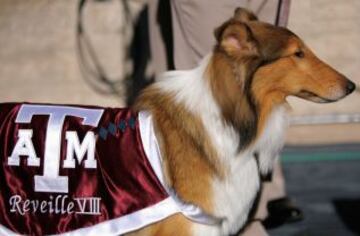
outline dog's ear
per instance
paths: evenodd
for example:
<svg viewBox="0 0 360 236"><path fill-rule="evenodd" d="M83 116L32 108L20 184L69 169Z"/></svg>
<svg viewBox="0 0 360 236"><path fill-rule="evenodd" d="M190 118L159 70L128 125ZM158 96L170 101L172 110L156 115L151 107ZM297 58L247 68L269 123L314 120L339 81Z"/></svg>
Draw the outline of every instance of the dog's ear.
<svg viewBox="0 0 360 236"><path fill-rule="evenodd" d="M245 23L249 21L257 21L258 19L256 15L250 11L244 8L239 7L235 9L234 16L219 27L215 29L214 34L216 39L219 41L219 36L220 38L221 34L226 27L228 25L232 22L238 22Z"/></svg>
<svg viewBox="0 0 360 236"><path fill-rule="evenodd" d="M247 25L239 22L229 21L224 24L215 30L215 37L217 38L218 46L223 50L230 56L246 56L257 55L258 51L257 50L256 43L252 35L251 31Z"/></svg>
<svg viewBox="0 0 360 236"><path fill-rule="evenodd" d="M257 16L252 12L244 8L243 8L240 7L235 10L233 19L237 21L241 22L256 21L258 20Z"/></svg>

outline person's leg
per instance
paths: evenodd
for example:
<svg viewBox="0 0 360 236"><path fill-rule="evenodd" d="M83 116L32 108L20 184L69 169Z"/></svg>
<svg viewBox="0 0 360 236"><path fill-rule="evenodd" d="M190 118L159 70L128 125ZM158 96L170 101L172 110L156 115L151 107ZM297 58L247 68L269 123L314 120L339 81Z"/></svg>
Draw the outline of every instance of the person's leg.
<svg viewBox="0 0 360 236"><path fill-rule="evenodd" d="M268 228L272 228L277 227L285 223L291 222L295 222L303 219L303 215L302 212L286 194L285 181L280 160L279 157L274 166L274 168L271 181L267 182L263 182L263 200L260 201L258 212L259 212L257 217L261 218L265 227Z"/></svg>
<svg viewBox="0 0 360 236"><path fill-rule="evenodd" d="M212 0L198 0L194 1L184 0L171 0L171 18L167 14L167 0L151 0L149 3L149 19L150 41L152 60L156 76L169 69L174 69L171 60L175 60L175 69L179 70L186 69L190 69L196 66L205 55L210 52L215 42L213 34L214 29L232 16L236 7L244 7L252 10L258 15L259 19L272 23L275 22L278 0L273 1L255 0L228 0L224 1ZM169 28L169 23L171 23L172 32L168 32Z"/></svg>
<svg viewBox="0 0 360 236"><path fill-rule="evenodd" d="M275 199L284 198L286 195L284 179L282 171L281 164L279 158L278 158L276 162L274 164L274 168L272 173L271 180L267 181L262 181L262 187L257 207L255 213L256 214L252 217L257 221L252 222L250 219L250 225L253 224L259 224L259 221L264 221L269 216L268 207L267 209L268 203L268 202ZM251 229L250 226L249 229Z"/></svg>
<svg viewBox="0 0 360 236"><path fill-rule="evenodd" d="M285 197L286 195L285 182L281 164L280 159L281 158L277 158L276 162L274 163L274 167L272 175L271 181L264 181L263 184L263 191L266 196L266 198L268 201Z"/></svg>
<svg viewBox="0 0 360 236"><path fill-rule="evenodd" d="M252 10L258 14L259 19L273 23L276 17L277 1L250 0L228 0L224 1L212 0L198 0L194 1L186 0L172 0L171 3L174 44L174 60L176 69L190 69L196 66L203 57L210 52L215 44L214 29L219 26L234 14L234 10L238 7L244 7Z"/></svg>
<svg viewBox="0 0 360 236"><path fill-rule="evenodd" d="M258 220L255 220L248 224L247 224L244 230L240 235L243 236L266 236L268 235L265 229L262 224L262 222Z"/></svg>

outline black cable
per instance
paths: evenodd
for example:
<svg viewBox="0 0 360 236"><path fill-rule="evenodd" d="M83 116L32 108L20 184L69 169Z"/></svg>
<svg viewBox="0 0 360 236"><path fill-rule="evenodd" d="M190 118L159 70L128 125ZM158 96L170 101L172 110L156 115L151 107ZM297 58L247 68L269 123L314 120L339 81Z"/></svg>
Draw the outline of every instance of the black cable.
<svg viewBox="0 0 360 236"><path fill-rule="evenodd" d="M286 27L288 22L290 8L291 2L291 0L279 0L278 5L276 18L275 23L276 26Z"/></svg>
<svg viewBox="0 0 360 236"><path fill-rule="evenodd" d="M279 26L281 13L282 11L281 12L282 8L283 0L279 0L278 4L276 17L275 21L275 25L278 26Z"/></svg>

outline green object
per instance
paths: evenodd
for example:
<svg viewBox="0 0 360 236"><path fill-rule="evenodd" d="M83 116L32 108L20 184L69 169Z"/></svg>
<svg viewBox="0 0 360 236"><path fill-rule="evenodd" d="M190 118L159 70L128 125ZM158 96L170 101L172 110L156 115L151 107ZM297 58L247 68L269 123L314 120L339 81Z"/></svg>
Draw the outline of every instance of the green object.
<svg viewBox="0 0 360 236"><path fill-rule="evenodd" d="M330 161L345 161L360 160L360 151L336 151L328 152L324 151L314 152L304 152L298 151L300 152L284 152L281 156L281 161L284 163L290 163L309 162Z"/></svg>

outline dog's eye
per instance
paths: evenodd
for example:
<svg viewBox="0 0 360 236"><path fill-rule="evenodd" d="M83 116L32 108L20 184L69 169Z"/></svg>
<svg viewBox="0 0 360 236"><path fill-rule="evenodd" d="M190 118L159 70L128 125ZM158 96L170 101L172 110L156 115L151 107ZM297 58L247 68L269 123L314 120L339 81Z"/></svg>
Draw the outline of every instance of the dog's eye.
<svg viewBox="0 0 360 236"><path fill-rule="evenodd" d="M303 51L297 51L297 53L296 51L294 55L299 58L303 58L305 56Z"/></svg>

